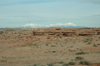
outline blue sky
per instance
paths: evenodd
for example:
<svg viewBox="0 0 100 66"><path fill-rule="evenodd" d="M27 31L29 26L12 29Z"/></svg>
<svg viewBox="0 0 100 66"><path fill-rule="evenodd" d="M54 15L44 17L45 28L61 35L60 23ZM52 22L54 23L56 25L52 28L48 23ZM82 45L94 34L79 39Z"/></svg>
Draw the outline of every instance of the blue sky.
<svg viewBox="0 0 100 66"><path fill-rule="evenodd" d="M0 0L0 28L3 27L9 27L26 26L26 25L29 26L44 25L48 26L52 24L55 25L61 24L62 25L66 24L67 25L71 24L72 25L84 26L91 27L100 27L100 0Z"/></svg>

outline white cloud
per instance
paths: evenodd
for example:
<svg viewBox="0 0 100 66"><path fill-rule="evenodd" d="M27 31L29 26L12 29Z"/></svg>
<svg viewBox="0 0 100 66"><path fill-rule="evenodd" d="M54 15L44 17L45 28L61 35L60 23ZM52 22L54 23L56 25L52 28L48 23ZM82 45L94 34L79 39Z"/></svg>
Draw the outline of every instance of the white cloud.
<svg viewBox="0 0 100 66"><path fill-rule="evenodd" d="M62 24L64 23L57 23L59 24L54 24L44 25L32 24L26 24L22 26L27 27L37 28L40 27L38 28L47 27L54 27L67 26L78 26L72 23L68 23Z"/></svg>

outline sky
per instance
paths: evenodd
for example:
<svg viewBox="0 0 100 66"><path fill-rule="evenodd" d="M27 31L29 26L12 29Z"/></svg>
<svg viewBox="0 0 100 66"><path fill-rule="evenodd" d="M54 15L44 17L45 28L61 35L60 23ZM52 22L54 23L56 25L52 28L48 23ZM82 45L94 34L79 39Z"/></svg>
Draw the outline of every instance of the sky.
<svg viewBox="0 0 100 66"><path fill-rule="evenodd" d="M100 0L0 0L0 28L10 27L27 26L41 26L62 25L62 26L64 25L68 26L69 25L77 26L94 27L100 27Z"/></svg>

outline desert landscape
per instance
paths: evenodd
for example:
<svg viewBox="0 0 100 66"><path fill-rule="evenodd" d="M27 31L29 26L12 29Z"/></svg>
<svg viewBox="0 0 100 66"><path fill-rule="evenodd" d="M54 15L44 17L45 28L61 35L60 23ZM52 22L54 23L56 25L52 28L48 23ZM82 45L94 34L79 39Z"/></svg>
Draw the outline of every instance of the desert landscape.
<svg viewBox="0 0 100 66"><path fill-rule="evenodd" d="M100 66L100 0L0 0L0 66Z"/></svg>
<svg viewBox="0 0 100 66"><path fill-rule="evenodd" d="M98 28L92 28L88 29L84 28L76 29L76 28L71 29L56 27L58 28L46 29L20 29L16 30L12 29L2 30L0 32L0 66L100 66L100 29Z"/></svg>

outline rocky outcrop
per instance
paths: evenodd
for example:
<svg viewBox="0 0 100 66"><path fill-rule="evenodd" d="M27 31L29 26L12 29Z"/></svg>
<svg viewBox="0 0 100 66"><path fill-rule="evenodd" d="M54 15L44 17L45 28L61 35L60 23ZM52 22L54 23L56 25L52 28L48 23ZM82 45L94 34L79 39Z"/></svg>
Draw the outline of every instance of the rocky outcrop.
<svg viewBox="0 0 100 66"><path fill-rule="evenodd" d="M97 32L97 35L100 35L100 32Z"/></svg>
<svg viewBox="0 0 100 66"><path fill-rule="evenodd" d="M59 27L55 28L55 30L62 30L60 29L62 28Z"/></svg>
<svg viewBox="0 0 100 66"><path fill-rule="evenodd" d="M51 29L45 29L35 30L33 33L34 36L63 36L67 37L70 36L89 36L96 35L100 35L100 30L81 30L83 31L79 30L75 30L69 29L71 30L65 29L67 30L62 30L62 29L58 27L59 28Z"/></svg>

